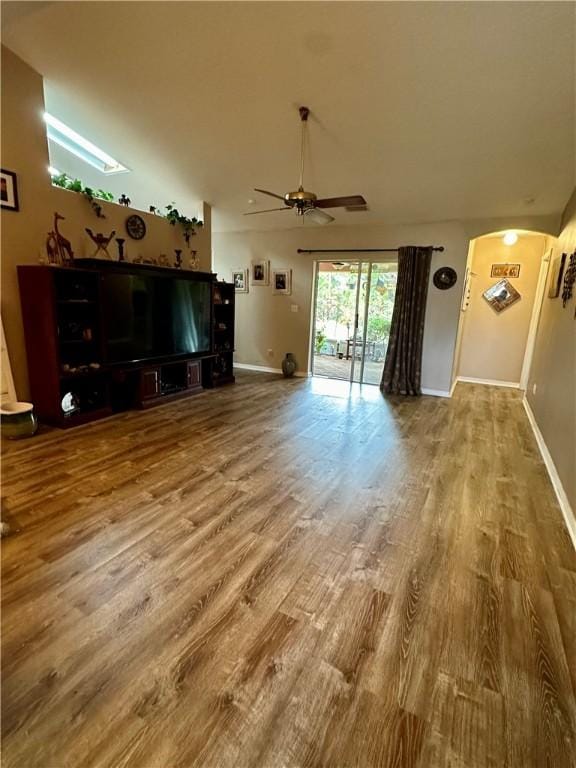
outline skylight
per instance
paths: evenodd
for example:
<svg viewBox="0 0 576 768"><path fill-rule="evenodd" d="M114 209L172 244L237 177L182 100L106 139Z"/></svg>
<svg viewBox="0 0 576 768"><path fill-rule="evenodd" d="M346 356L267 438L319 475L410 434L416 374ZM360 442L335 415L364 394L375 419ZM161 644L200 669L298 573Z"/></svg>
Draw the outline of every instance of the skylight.
<svg viewBox="0 0 576 768"><path fill-rule="evenodd" d="M49 140L57 144L100 171L108 175L127 172L130 170L104 151L69 127L51 114L44 112L44 119L47 125L47 135Z"/></svg>

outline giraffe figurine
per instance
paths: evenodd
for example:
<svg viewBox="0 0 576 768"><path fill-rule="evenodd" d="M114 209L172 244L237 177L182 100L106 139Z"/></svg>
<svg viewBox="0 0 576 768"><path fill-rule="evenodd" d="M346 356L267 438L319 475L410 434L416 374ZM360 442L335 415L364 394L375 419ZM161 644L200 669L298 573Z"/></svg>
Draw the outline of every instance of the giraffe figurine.
<svg viewBox="0 0 576 768"><path fill-rule="evenodd" d="M49 233L54 235L56 241L57 249L61 263L73 262L74 258L74 253L73 253L70 241L67 239L59 232L58 225L58 220L65 220L65 217L56 212L54 213L54 233Z"/></svg>
<svg viewBox="0 0 576 768"><path fill-rule="evenodd" d="M46 241L46 248L49 265L56 265L60 264L60 258L57 245L57 241L55 233L52 231L48 233Z"/></svg>

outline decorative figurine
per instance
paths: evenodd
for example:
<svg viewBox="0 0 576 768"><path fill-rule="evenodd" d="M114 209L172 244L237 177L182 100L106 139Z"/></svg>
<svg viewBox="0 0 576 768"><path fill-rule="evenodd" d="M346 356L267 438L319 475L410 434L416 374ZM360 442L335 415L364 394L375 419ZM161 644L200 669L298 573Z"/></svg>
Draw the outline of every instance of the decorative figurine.
<svg viewBox="0 0 576 768"><path fill-rule="evenodd" d="M85 230L97 247L92 257L93 258L99 258L99 254L102 253L104 258L112 260L107 248L115 233L114 229L108 237L101 233L94 234L91 229L87 228Z"/></svg>
<svg viewBox="0 0 576 768"><path fill-rule="evenodd" d="M121 238L116 238L117 247L118 247L119 256L118 260L119 262L123 262L125 261L124 254L124 247L125 239Z"/></svg>
<svg viewBox="0 0 576 768"><path fill-rule="evenodd" d="M199 261L196 250L191 250L191 257L189 261L189 269L194 271L198 269L199 267Z"/></svg>
<svg viewBox="0 0 576 768"><path fill-rule="evenodd" d="M149 212L152 214L156 214L157 212L157 207L152 205L150 205L149 208Z"/></svg>
<svg viewBox="0 0 576 768"><path fill-rule="evenodd" d="M166 267L170 266L168 258L166 254L160 254L160 256L158 260L158 265Z"/></svg>
<svg viewBox="0 0 576 768"><path fill-rule="evenodd" d="M182 268L182 250L180 249L175 249L175 268L180 269Z"/></svg>
<svg viewBox="0 0 576 768"><path fill-rule="evenodd" d="M62 264L71 263L74 259L74 254L72 250L70 242L59 232L58 225L58 220L65 220L65 217L56 212L54 214L54 229L47 234L46 247L49 264Z"/></svg>
<svg viewBox="0 0 576 768"><path fill-rule="evenodd" d="M123 205L127 207L131 204L131 201L129 197L128 197L124 194L122 194L118 201L120 205Z"/></svg>

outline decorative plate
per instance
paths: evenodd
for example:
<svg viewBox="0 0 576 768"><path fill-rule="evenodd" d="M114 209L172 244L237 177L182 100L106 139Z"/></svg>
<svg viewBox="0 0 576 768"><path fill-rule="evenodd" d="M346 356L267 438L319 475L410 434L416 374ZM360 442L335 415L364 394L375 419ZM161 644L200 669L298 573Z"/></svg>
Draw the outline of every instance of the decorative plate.
<svg viewBox="0 0 576 768"><path fill-rule="evenodd" d="M146 225L143 219L139 215L133 214L126 219L125 225L127 233L132 239L140 240L146 235Z"/></svg>
<svg viewBox="0 0 576 768"><path fill-rule="evenodd" d="M457 272L451 267L441 267L433 274L433 282L435 287L441 290L446 290L454 286L457 280Z"/></svg>

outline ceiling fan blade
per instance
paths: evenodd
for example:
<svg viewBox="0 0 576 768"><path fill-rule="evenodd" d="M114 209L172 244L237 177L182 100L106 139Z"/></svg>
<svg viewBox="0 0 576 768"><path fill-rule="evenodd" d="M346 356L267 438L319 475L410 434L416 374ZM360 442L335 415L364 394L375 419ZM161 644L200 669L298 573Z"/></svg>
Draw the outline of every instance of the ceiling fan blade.
<svg viewBox="0 0 576 768"><path fill-rule="evenodd" d="M274 197L281 200L284 200L284 197L275 193L262 189L255 188L254 192L255 191Z"/></svg>
<svg viewBox="0 0 576 768"><path fill-rule="evenodd" d="M366 201L362 195L352 195L354 196L327 198L321 199L315 201L315 207L320 208L347 207L348 206L362 206L366 205Z"/></svg>
<svg viewBox="0 0 576 768"><path fill-rule="evenodd" d="M279 211L289 211L293 210L290 207L286 206L282 208L271 209L267 209L259 211L254 211L245 213L242 215L256 215L258 214Z"/></svg>
<svg viewBox="0 0 576 768"><path fill-rule="evenodd" d="M311 208L304 209L304 215L315 223L323 225L328 224L336 219L323 211L311 207Z"/></svg>

